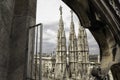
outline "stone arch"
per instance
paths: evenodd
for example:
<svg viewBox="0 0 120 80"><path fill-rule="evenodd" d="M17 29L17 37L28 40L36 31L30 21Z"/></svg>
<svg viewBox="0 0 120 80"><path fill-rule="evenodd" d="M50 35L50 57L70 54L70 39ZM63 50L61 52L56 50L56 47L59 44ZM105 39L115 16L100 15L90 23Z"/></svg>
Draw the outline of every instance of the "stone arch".
<svg viewBox="0 0 120 80"><path fill-rule="evenodd" d="M116 67L119 71L119 65L117 65L118 64L120 60L119 61L120 55L119 57L120 51L119 53L120 45L120 34L119 36L120 30L120 18L118 14L117 16L116 10L114 10L113 6L110 5L110 1L108 0L99 1L93 0L61 0L64 2L76 13L80 21L82 26L89 29L95 38L98 43L100 48L101 62L101 75L99 76L103 77L108 74L108 72L111 68L113 75L113 76L115 80L119 80L120 78L117 76L119 76L119 72L116 73L115 69ZM113 1L118 9L120 9L120 7L117 5L120 4L118 1L119 0L113 0ZM114 64L115 64L116 62L117 68Z"/></svg>

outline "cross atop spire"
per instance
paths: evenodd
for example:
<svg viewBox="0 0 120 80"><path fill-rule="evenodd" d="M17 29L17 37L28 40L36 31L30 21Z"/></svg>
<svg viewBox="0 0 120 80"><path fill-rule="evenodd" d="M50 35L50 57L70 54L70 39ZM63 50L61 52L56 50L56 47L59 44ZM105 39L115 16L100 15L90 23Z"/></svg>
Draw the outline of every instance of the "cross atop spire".
<svg viewBox="0 0 120 80"><path fill-rule="evenodd" d="M62 7L61 5L59 9L60 11L60 15L62 15Z"/></svg>

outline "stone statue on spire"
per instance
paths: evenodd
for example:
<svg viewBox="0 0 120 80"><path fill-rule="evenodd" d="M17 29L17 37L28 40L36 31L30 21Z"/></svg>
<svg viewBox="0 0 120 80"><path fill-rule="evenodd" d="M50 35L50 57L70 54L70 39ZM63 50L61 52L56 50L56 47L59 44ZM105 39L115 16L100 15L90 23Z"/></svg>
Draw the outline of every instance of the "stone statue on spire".
<svg viewBox="0 0 120 80"><path fill-rule="evenodd" d="M62 15L62 7L61 5L59 9L60 11L60 15Z"/></svg>
<svg viewBox="0 0 120 80"><path fill-rule="evenodd" d="M70 13L71 11L71 19L73 22L73 11L71 9Z"/></svg>

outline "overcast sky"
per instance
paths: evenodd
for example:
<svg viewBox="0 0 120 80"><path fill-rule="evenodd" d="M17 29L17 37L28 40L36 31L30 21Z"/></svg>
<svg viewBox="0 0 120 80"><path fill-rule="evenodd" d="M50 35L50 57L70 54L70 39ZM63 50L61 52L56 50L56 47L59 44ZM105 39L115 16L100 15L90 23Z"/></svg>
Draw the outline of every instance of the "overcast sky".
<svg viewBox="0 0 120 80"><path fill-rule="evenodd" d="M69 33L70 23L70 8L65 4L61 1L59 0L36 0L38 1L37 4L37 18L36 23L43 23L44 28L43 29L43 52L45 53L49 53L53 52L54 49L55 51L57 39L57 31L59 26L58 25L60 16L59 14L59 10L60 4L63 8L63 15L64 25L66 33L67 41L68 42ZM86 30L87 34L88 42L90 53L91 54L97 54L99 53L99 49L97 44L95 40L89 31L90 30ZM78 23L79 21L76 15L74 13L74 17L75 29L76 35L78 35L78 27L79 27Z"/></svg>

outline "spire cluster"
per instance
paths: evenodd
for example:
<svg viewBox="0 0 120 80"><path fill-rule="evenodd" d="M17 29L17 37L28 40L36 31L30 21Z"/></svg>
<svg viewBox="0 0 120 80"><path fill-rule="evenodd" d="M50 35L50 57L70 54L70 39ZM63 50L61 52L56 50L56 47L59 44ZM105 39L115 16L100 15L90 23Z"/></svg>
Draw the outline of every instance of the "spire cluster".
<svg viewBox="0 0 120 80"><path fill-rule="evenodd" d="M75 28L73 18L73 12L71 9L70 13L71 11L71 20L70 27L69 38L68 47L67 49L66 43L66 39L64 27L64 23L62 17L62 8L61 5L59 9L60 11L60 15L59 26L57 38L57 42L56 55L56 66L57 72L55 73L56 75L55 77L63 76L64 77L65 75L69 75L67 76L72 75L70 76L74 77L73 74L77 74L76 73L78 70L78 66L81 61L86 62L87 62L88 55L88 51L87 52L84 50L88 50L86 48L88 48L86 40L87 40L85 32L85 29L81 27L79 27L79 32L78 37L77 39L75 31L74 26ZM69 74L61 75L65 73L66 73L66 69L67 70L70 70L68 71L67 72L69 72ZM86 56L83 60L81 57L82 56L83 58L83 55L87 55ZM68 55L67 53L68 51Z"/></svg>

